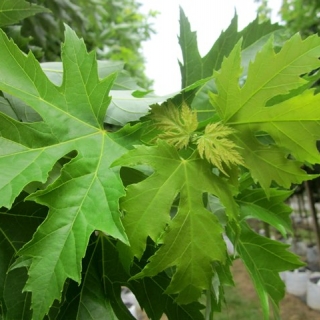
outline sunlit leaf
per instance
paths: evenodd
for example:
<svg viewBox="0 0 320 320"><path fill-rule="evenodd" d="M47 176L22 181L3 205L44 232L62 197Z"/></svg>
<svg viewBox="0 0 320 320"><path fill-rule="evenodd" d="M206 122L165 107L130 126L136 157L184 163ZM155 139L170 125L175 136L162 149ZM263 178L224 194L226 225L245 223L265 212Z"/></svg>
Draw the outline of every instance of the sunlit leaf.
<svg viewBox="0 0 320 320"><path fill-rule="evenodd" d="M182 104L181 109L177 107L170 101L166 104L153 106L152 111L150 118L155 122L155 127L162 131L157 137L165 140L169 144L174 146L178 149L186 148L188 145L193 133L197 128L198 124L196 112L192 111L185 103Z"/></svg>
<svg viewBox="0 0 320 320"><path fill-rule="evenodd" d="M222 228L217 218L204 207L203 194L208 193L218 196L226 209L227 216L233 219L237 216L237 209L230 190L226 184L218 177L212 173L208 162L200 158L197 152L185 159L180 156L175 149L161 141L157 147L140 147L131 151L116 161L114 165L130 166L140 164L147 164L156 170L151 176L139 183L127 186L127 193L121 204L126 213L123 222L130 241L132 253L140 258L146 247L146 241L148 236L156 242L161 238L160 243L164 243L152 258L147 266L138 276L152 276L171 267L176 266L176 271L166 293L177 293L179 302L188 303L199 297L202 290L208 288L213 273L211 263L215 261L223 262L226 257L226 248L222 236ZM169 214L170 208L179 193L180 197L177 212L171 221Z"/></svg>
<svg viewBox="0 0 320 320"><path fill-rule="evenodd" d="M320 160L319 153L316 147L316 142L320 137L320 111L318 107L320 100L320 95L314 95L312 90L308 90L303 94L292 98L272 106L266 107L266 103L275 96L286 94L290 91L304 85L306 81L300 75L319 67L320 41L318 37L314 36L302 41L298 34L285 44L279 53L275 53L271 41L266 44L261 52L257 54L255 61L250 65L247 79L244 85L240 88L239 79L241 72L241 41L237 44L229 57L224 60L221 70L216 75L217 94L211 93L211 101L218 113L223 123L235 129L237 133L230 136L236 144L240 147L239 152L243 158L245 166L249 169L253 177L267 190L273 180L280 185L288 188L293 183L297 184L311 178L300 168L303 162L316 163ZM262 131L268 133L276 143L264 144L259 141L255 135Z"/></svg>
<svg viewBox="0 0 320 320"><path fill-rule="evenodd" d="M115 76L111 76L100 80L97 71L97 65L94 55L86 52L83 42L79 40L68 27L62 57L64 69L62 86L58 87L49 81L32 55L26 56L2 33L0 40L0 70L0 89L24 101L40 115L43 121L31 123L21 123L1 113L1 143L3 147L0 151L0 164L2 175L0 185L2 206L10 207L15 198L29 183L36 181L45 183L55 163L69 154L58 178L45 189L30 195L28 198L51 208L47 218L34 235L32 240L20 250L18 254L32 259L28 274L29 278L23 290L32 292L32 305L34 318L42 318L47 312L55 299L60 299L64 282L68 277L80 283L81 277L81 260L84 255L90 234L95 230L100 230L125 242L128 241L121 222L118 207L118 199L125 193L118 171L109 168L110 163L127 151L127 145L136 140L135 135L137 128L126 127L115 133L108 133L102 128L105 114L110 101L109 92Z"/></svg>
<svg viewBox="0 0 320 320"><path fill-rule="evenodd" d="M232 165L242 165L244 161L237 150L237 145L232 141L228 139L228 136L234 132L232 129L219 123L214 123L206 126L205 130L203 135L198 138L197 143L197 148L201 157L206 159L214 165L220 170L227 175L228 175L223 167L223 163L224 164L229 167Z"/></svg>

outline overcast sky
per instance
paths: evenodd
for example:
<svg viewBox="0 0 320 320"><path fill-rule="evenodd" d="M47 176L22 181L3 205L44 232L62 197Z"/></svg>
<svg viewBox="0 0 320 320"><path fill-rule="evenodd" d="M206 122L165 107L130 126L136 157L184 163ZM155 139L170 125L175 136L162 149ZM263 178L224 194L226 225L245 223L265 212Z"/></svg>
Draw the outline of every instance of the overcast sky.
<svg viewBox="0 0 320 320"><path fill-rule="evenodd" d="M239 26L239 30L243 29L246 25L256 18L257 3L256 5L253 0L140 0L139 2L143 4L142 11L147 12L150 10L158 10L160 13L153 23L157 33L153 35L152 39L144 44L143 51L147 61L146 68L146 72L148 77L154 80L154 87L155 93L162 95L174 92L180 90L180 72L177 60L181 60L181 54L177 37L179 33L179 6L182 7L191 24L192 31L197 31L199 48L201 55L205 55L211 47L222 31L228 27L233 17L236 9L238 16ZM277 21L277 13L279 9L281 0L268 0L273 9L272 16L273 21Z"/></svg>

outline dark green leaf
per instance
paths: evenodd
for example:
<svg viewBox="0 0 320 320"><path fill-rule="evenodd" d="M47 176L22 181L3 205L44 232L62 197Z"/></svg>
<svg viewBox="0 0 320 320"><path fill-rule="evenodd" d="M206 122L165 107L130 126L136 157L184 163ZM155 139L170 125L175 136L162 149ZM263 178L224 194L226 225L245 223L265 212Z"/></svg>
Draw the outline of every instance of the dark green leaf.
<svg viewBox="0 0 320 320"><path fill-rule="evenodd" d="M268 198L263 189L247 189L240 194L237 199L240 206L240 210L242 217L246 219L253 218L263 221L269 224L275 228L285 237L288 232L292 233L292 226L291 220L289 216L292 210L289 206L285 204L285 200L293 193L291 191L272 189L270 188Z"/></svg>
<svg viewBox="0 0 320 320"><path fill-rule="evenodd" d="M7 211L1 210L0 215L0 301L3 301L3 306L5 310L6 319L31 319L31 293L21 293L27 278L27 272L26 268L15 269L9 272L9 267L16 257L17 251L26 243L30 240L37 227L41 224L47 213L47 209L33 202L24 202L25 194L21 194L16 200L11 210Z"/></svg>
<svg viewBox="0 0 320 320"><path fill-rule="evenodd" d="M277 314L279 311L279 301L284 297L285 291L285 286L281 279L280 280L279 272L294 269L304 265L297 256L287 250L289 246L261 236L255 233L243 224L239 241L236 249L245 265L255 287L261 302L265 320L269 320L269 298Z"/></svg>

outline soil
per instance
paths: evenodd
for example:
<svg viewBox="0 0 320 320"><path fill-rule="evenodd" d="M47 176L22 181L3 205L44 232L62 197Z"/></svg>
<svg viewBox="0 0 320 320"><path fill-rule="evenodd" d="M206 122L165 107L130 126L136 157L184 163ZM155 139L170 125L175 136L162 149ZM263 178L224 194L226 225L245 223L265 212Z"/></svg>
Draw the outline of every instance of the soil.
<svg viewBox="0 0 320 320"><path fill-rule="evenodd" d="M299 298L295 296L291 295L287 293L285 297L280 304L281 316L282 320L320 320L320 312L311 309ZM256 300L257 298L256 293L253 287L250 279L243 265L240 261L235 261L233 267L233 272L234 280L238 289L241 293L241 295L245 296L249 300Z"/></svg>

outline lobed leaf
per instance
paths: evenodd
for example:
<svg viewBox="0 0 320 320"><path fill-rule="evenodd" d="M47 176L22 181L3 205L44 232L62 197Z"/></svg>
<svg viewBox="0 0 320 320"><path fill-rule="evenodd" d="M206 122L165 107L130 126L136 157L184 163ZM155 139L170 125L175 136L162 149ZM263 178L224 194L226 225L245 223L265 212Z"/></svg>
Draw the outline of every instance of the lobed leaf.
<svg viewBox="0 0 320 320"><path fill-rule="evenodd" d="M227 138L231 134L235 132L232 129L219 123L211 123L213 124L208 124L205 128L204 134L197 139L197 148L201 157L206 159L219 169L222 172L227 175L228 175L223 167L224 163L227 167L231 167L231 165L243 165L243 160L238 151L235 143Z"/></svg>
<svg viewBox="0 0 320 320"><path fill-rule="evenodd" d="M204 83L195 93L191 106L198 111L198 120L202 121L210 119L216 112L208 100L208 91L216 92L215 81L211 78L214 72L220 69L224 57L228 56L238 41L243 37L242 50L242 60L243 72L242 76L246 76L249 63L254 60L256 55L272 35L277 39L277 43L282 43L282 38L283 28L277 24L272 24L268 21L260 23L258 17L245 28L241 31L238 31L238 18L236 13L226 31L222 32L209 51L205 56L201 57L198 49L196 33L191 31L190 24L182 9L180 15L180 32L179 41L182 52L183 61L180 64L182 79L182 88L192 86L194 83L203 79L207 79Z"/></svg>
<svg viewBox="0 0 320 320"><path fill-rule="evenodd" d="M217 176L212 173L209 163L201 159L197 152L185 159L172 147L160 140L158 145L154 147L147 147L143 146L131 151L116 161L113 165L129 166L144 164L151 166L155 171L151 176L139 183L127 186L127 195L121 202L121 206L126 212L123 222L130 241L132 253L137 257L141 257L146 247L146 241L148 236L155 242L163 243L154 256L150 258L150 262L142 272L134 277L153 276L166 269L175 266L176 270L171 283L165 292L178 294L177 302L182 303L188 303L198 298L202 290L208 288L213 274L211 262L216 261L223 262L226 257L226 248L222 236L222 228L217 218L204 207L203 194L209 193L218 196L225 207L229 219L236 219L238 210L228 186ZM171 221L169 214L171 206L178 195L180 195L178 210Z"/></svg>
<svg viewBox="0 0 320 320"><path fill-rule="evenodd" d="M39 114L42 121L30 123L22 123L2 113L0 115L2 125L0 129L0 167L3 174L0 182L1 198L0 206L10 207L13 201L26 186L32 182L45 183L58 160L64 163L59 176L47 187L32 194L28 198L46 206L50 209L48 216L35 233L31 241L19 251L23 262L30 258L29 277L24 290L32 293L33 318L42 319L49 309L55 299L60 299L64 283L68 277L80 283L81 275L81 260L84 256L90 235L96 229L128 243L127 237L121 223L117 200L125 194L118 170L110 169L110 164L121 155L127 151L127 147L135 143L139 126L133 127L128 126L115 133L109 133L104 130L103 124L107 108L110 102L109 93L116 75L111 75L103 79L99 80L94 53L87 53L83 42L67 26L65 34L66 39L63 48L63 84L58 87L48 79L35 59L31 54L25 56L1 31L0 36L0 90L20 99Z"/></svg>
<svg viewBox="0 0 320 320"><path fill-rule="evenodd" d="M244 219L254 218L267 223L279 231L283 237L286 237L287 233L292 233L292 223L290 217L292 209L284 203L293 191L279 190L271 188L267 197L263 189L248 189L241 192L237 198L237 203L239 204L241 216Z"/></svg>
<svg viewBox="0 0 320 320"><path fill-rule="evenodd" d="M259 235L250 230L244 223L242 226L242 231L238 242L237 249L241 259L244 263L249 274L253 282L261 302L262 307L265 320L269 320L269 298L274 308L275 314L279 314L279 303L285 294L285 286L279 275L279 272L294 269L304 265L294 254L286 250L289 246Z"/></svg>
<svg viewBox="0 0 320 320"><path fill-rule="evenodd" d="M211 101L223 122L235 129L237 133L232 136L233 141L240 147L239 151L244 160L244 164L250 171L254 179L258 181L264 189L268 189L272 181L288 189L292 183L298 183L311 178L300 168L305 160L310 163L319 162L319 153L316 147L316 140L320 139L320 111L318 107L320 96L314 95L312 90L308 90L303 94L284 101L276 105L266 107L267 102L276 96L285 94L307 83L300 75L319 67L320 41L316 35L302 41L300 36L296 34L291 40L287 41L280 52L274 53L271 40L266 44L249 68L248 77L242 88L239 84L239 78L241 74L241 41L234 49L228 58L224 60L221 71L216 74L216 83L218 90L218 94L210 93ZM257 138L258 132L265 132L270 135L274 142L269 144L261 143Z"/></svg>
<svg viewBox="0 0 320 320"><path fill-rule="evenodd" d="M0 295L1 307L6 319L27 319L31 318L32 313L30 309L31 301L31 293L22 293L23 287L27 279L27 268L22 268L9 271L10 266L14 260L19 249L32 238L32 235L43 221L46 215L47 211L45 207L40 206L33 202L24 202L25 193L22 193L16 200L13 206L9 211L1 210L0 215Z"/></svg>
<svg viewBox="0 0 320 320"><path fill-rule="evenodd" d="M129 282L131 290L133 291L141 306L146 312L149 318L154 319L161 319L164 312L169 319L176 320L182 319L195 320L204 320L202 309L205 307L198 302L193 302L189 304L184 304L180 305L175 302L176 295L167 294L166 289L170 283L170 272L162 272L153 277L146 277ZM148 259L155 253L156 248L152 242L148 241L147 248L143 256L138 262L136 259L130 271L134 274L140 273L148 262ZM158 303L154 303L155 300Z"/></svg>
<svg viewBox="0 0 320 320"><path fill-rule="evenodd" d="M106 113L104 121L109 124L120 126L122 126L132 121L136 121L147 114L150 109L149 105L165 100L172 96L158 96L152 93L138 90L142 90L131 77L128 76L123 69L123 63L111 61L98 61L98 73L100 78L104 78L117 72L117 75L112 85L110 93L112 99ZM59 62L53 62L49 63L42 63L41 66L50 80L58 86L60 86L62 82L63 72L62 64Z"/></svg>
<svg viewBox="0 0 320 320"><path fill-rule="evenodd" d="M160 105L156 105L152 107L152 112L150 118L154 121L154 125L157 129L161 130L161 133L157 135L157 137L164 140L169 144L175 146L178 150L187 147L192 137L192 133L197 129L198 123L197 118L197 114L188 107L186 103L182 103L181 110L174 105L170 100L168 103Z"/></svg>
<svg viewBox="0 0 320 320"><path fill-rule="evenodd" d="M120 278L119 275L123 275L121 266L118 262L114 250L109 250L108 239L104 236L99 234L91 237L83 263L84 273L84 277L80 286L74 282L70 283L66 291L66 299L59 312L58 319L88 319L92 320L105 319L119 320L117 319L131 320L135 319L130 313L121 298L121 285L124 285L128 275L125 274L125 277ZM112 274L115 283L109 282L109 275Z"/></svg>

